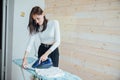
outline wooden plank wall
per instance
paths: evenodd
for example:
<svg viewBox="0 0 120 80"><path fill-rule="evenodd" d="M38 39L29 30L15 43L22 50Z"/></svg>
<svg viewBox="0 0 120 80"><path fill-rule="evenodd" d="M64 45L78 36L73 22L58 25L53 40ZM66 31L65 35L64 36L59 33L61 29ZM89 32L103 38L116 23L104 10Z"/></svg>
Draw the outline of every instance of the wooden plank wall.
<svg viewBox="0 0 120 80"><path fill-rule="evenodd" d="M65 70L75 74L79 76L84 80L120 80L120 0L45 0L45 11L49 19L55 19L59 20L60 24L61 36L60 55L60 67Z"/></svg>

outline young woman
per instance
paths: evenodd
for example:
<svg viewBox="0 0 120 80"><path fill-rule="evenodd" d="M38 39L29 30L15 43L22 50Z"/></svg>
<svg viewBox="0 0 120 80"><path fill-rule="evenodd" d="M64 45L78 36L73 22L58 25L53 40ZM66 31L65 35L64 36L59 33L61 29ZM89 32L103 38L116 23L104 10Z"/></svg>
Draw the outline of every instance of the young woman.
<svg viewBox="0 0 120 80"><path fill-rule="evenodd" d="M41 61L45 61L49 56L52 60L53 64L54 67L58 67L59 63L59 52L58 47L60 44L60 35L59 24L57 20L47 20L43 11L39 6L36 6L32 8L29 18L29 21L28 26L31 38L30 37L29 43L26 50L23 58L23 62L22 65L24 69L26 64L27 64L27 60L26 58L28 54L29 52L30 54L30 49L32 48L33 44L37 38L39 38L41 43L40 44L39 48L38 49L38 56L39 62Z"/></svg>

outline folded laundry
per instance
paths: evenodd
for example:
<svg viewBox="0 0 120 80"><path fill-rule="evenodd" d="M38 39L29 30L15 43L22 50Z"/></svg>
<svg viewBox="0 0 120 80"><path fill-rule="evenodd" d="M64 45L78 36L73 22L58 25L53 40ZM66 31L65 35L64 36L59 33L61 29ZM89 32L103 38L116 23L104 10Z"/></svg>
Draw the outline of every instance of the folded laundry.
<svg viewBox="0 0 120 80"><path fill-rule="evenodd" d="M46 77L52 78L56 78L61 77L65 75L64 71L62 70L58 67L51 67L47 69L35 69L35 72L39 75Z"/></svg>

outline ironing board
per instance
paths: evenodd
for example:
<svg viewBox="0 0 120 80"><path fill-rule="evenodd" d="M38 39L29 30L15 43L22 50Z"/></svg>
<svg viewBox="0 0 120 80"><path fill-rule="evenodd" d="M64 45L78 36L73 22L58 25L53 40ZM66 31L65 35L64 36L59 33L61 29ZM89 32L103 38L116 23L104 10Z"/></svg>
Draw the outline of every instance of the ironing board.
<svg viewBox="0 0 120 80"><path fill-rule="evenodd" d="M35 76L41 80L83 80L81 78L75 75L68 72L64 71L65 75L61 77L55 78L50 78L43 76L39 75L34 71L36 70L28 69L24 69L26 70L30 73ZM14 59L13 62L21 68L22 64L22 59ZM27 58L28 64L29 64L35 61L37 59L30 57ZM23 69L23 68L22 67L22 69Z"/></svg>

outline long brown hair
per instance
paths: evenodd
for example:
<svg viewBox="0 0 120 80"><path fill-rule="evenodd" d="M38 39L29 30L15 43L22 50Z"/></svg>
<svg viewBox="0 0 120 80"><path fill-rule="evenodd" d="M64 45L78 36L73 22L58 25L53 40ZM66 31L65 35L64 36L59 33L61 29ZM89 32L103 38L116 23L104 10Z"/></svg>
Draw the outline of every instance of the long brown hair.
<svg viewBox="0 0 120 80"><path fill-rule="evenodd" d="M38 14L36 15L40 15L44 12L43 11L39 6L34 6L36 7L33 7L30 13L28 26L30 34L34 33L33 32L37 33L35 32L39 32L39 28L40 28L38 24L36 24L32 17L34 16L32 15ZM44 17L43 28L41 32L45 30L47 27L47 23L48 21L44 15Z"/></svg>

